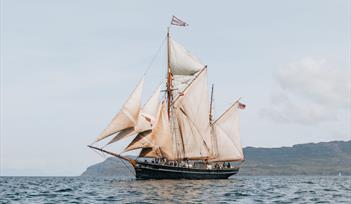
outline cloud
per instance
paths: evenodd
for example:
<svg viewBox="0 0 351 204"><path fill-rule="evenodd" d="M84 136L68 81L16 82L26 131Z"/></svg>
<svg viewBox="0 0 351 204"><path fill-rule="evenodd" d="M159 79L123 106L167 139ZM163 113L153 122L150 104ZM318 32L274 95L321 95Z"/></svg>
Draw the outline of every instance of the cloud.
<svg viewBox="0 0 351 204"><path fill-rule="evenodd" d="M337 67L337 65L328 63L325 59L317 58L305 58L297 62L291 64L279 70L276 77L279 84L282 89L300 96L302 96L314 101L316 104L332 105L340 107L350 107L350 71L345 67Z"/></svg>
<svg viewBox="0 0 351 204"><path fill-rule="evenodd" d="M277 122L287 123L314 124L326 121L335 121L340 118L340 114L344 114L346 111L350 111L351 101L350 69L345 66L340 66L330 63L326 60L321 58L305 58L295 62L291 63L279 69L275 75L276 83L278 84L277 89L272 92L269 108L263 108L260 112L261 116L269 118Z"/></svg>

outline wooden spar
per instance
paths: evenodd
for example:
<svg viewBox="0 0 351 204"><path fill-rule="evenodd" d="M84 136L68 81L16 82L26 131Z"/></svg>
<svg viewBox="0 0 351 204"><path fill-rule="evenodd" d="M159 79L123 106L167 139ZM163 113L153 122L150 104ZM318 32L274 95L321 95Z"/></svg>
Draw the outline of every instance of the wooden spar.
<svg viewBox="0 0 351 204"><path fill-rule="evenodd" d="M210 104L210 108L209 119L211 125L213 121L213 112L212 114L213 110L213 98L214 84L212 84L211 91L211 97Z"/></svg>
<svg viewBox="0 0 351 204"><path fill-rule="evenodd" d="M117 154L113 152L108 151L101 148L96 147L89 145L88 146L88 147L102 152L106 153L119 158L123 160L127 161L134 166L136 165L136 160L125 157L121 155Z"/></svg>
<svg viewBox="0 0 351 204"><path fill-rule="evenodd" d="M167 108L168 118L170 119L171 106L172 94L172 76L170 64L170 31L169 33L170 28L168 26L167 35Z"/></svg>

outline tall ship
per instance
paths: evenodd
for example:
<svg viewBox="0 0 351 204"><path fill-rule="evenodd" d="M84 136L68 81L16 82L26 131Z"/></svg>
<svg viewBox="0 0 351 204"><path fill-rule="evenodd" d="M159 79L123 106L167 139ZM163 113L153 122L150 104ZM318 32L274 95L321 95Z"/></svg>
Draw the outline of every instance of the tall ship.
<svg viewBox="0 0 351 204"><path fill-rule="evenodd" d="M137 179L225 179L238 173L241 163L244 159L239 130L239 112L246 107L237 100L217 118L213 118L213 84L210 92L208 84L208 67L202 63L181 45L173 40L168 26L167 37L167 67L164 68L167 72L162 84L157 88L145 104L141 103L144 81L144 77L140 80L120 110L104 130L89 147L95 150L112 155L130 163ZM119 153L106 149L110 145L128 138L133 140ZM173 17L170 25L181 26L188 26L185 22ZM139 156L131 158L124 156L127 152L140 149ZM102 146L97 145L106 141Z"/></svg>

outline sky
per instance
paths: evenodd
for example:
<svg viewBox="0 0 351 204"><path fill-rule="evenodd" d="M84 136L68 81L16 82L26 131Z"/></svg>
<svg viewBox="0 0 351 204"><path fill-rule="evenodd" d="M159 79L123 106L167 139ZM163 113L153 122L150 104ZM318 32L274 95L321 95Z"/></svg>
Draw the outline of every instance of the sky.
<svg viewBox="0 0 351 204"><path fill-rule="evenodd" d="M241 114L241 138L243 146L268 147L290 146L301 143L351 139L351 99L350 46L351 2L346 0L244 1L135 1L118 1L112 0L96 1L39 1L1 0L1 18L0 127L0 175L59 176L73 176L81 174L87 167L104 159L87 147L107 125L126 99L149 66L145 81L144 101L164 78L166 66L166 49L163 43L172 14L191 25L185 28L171 28L171 34L176 41L181 43L204 63L208 65L209 83L215 85L214 95L215 116L219 116L231 103L240 97L247 107ZM127 141L123 141L110 147L117 152L121 150Z"/></svg>

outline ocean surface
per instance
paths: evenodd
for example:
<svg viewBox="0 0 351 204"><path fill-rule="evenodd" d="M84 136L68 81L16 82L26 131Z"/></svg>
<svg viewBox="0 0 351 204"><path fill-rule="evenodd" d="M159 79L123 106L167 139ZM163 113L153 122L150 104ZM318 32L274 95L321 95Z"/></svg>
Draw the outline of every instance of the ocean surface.
<svg viewBox="0 0 351 204"><path fill-rule="evenodd" d="M291 177L287 176L265 177L249 177L235 176L227 180L137 180L130 178L97 178L75 177L0 177L0 203L165 203L274 203L351 203L351 177L343 176L334 177L320 176L301 176Z"/></svg>

